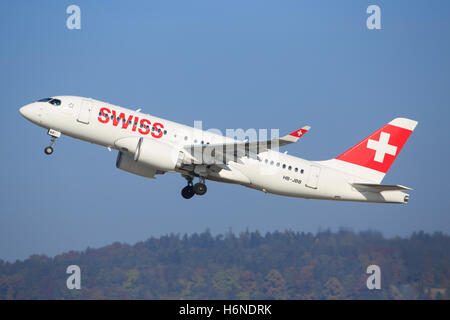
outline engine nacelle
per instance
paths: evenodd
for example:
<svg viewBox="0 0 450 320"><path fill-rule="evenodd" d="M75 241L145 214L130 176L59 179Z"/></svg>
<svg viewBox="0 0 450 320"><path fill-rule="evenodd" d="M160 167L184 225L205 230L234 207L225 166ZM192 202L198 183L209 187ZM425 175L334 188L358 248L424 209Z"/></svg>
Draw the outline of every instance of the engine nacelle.
<svg viewBox="0 0 450 320"><path fill-rule="evenodd" d="M141 175L142 171L146 176L150 172L143 170L147 167L157 171L155 173L162 173L168 171L174 171L175 168L183 163L184 157L184 153L176 147L161 141L155 139L140 137L126 137L116 141L115 145L123 155L118 156L123 158L123 166L128 169L122 169L128 171L136 173L133 171L141 172L136 174ZM120 158L118 158L118 165L119 163ZM131 161L135 162L134 166Z"/></svg>
<svg viewBox="0 0 450 320"><path fill-rule="evenodd" d="M144 177L150 178L154 178L157 170L139 162L135 161L133 157L119 151L118 156L116 162L116 168Z"/></svg>
<svg viewBox="0 0 450 320"><path fill-rule="evenodd" d="M178 165L182 163L184 156L183 152L182 152L175 147L171 145L158 141L154 139L146 138L140 138L135 151L134 158L137 162L144 164L161 171L173 171Z"/></svg>

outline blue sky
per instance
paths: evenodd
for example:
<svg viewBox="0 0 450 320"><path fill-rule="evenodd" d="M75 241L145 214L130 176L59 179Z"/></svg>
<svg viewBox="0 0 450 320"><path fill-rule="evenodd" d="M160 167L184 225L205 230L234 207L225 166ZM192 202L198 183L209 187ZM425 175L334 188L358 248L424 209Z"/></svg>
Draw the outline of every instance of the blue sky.
<svg viewBox="0 0 450 320"><path fill-rule="evenodd" d="M106 1L1 1L0 103L3 119L0 138L3 146L0 161L0 259L11 261L25 258L34 253L52 255L67 251L103 246L115 241L131 243L167 233L194 233L209 229L215 234L228 231L259 230L263 232L287 229L310 232L326 229L378 230L387 236L406 236L417 230L450 232L450 222L448 122L450 117L450 1L233 1L187 0L177 1ZM116 153L97 146L65 137L58 139L54 154L48 158L43 151L49 140L44 129L34 126L19 115L18 107L40 98L66 94L91 97L126 107L141 108L148 113L190 125L201 119L205 128L279 128L281 135L308 124L313 129L296 144L287 148L289 154L312 160L324 160L338 155L395 117L410 117L420 123L383 182L413 187L410 201L406 206L318 201L279 197L240 187L209 182L207 195L186 201L179 194L185 182L178 174L171 174L148 180L115 169ZM371 4L380 5L382 15L382 30L370 31L366 28L366 8ZM72 4L81 6L82 30L68 30L66 8Z"/></svg>

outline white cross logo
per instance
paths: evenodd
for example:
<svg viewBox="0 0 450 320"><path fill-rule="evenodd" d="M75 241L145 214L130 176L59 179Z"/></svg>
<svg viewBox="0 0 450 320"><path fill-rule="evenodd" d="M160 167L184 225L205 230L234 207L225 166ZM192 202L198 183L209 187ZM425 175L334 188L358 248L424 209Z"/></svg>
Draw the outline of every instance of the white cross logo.
<svg viewBox="0 0 450 320"><path fill-rule="evenodd" d="M380 138L379 141L377 141L369 139L367 143L367 148L370 149L375 150L376 152L375 156L374 161L378 162L383 163L385 154L389 154L390 155L395 156L397 151L397 147L392 145L389 145L390 134L389 133L381 132Z"/></svg>

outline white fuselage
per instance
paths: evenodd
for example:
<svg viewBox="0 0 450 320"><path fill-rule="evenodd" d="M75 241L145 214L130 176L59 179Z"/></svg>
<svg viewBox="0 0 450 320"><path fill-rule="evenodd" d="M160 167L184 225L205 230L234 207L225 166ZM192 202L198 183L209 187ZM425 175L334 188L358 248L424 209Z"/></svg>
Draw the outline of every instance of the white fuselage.
<svg viewBox="0 0 450 320"><path fill-rule="evenodd" d="M205 144L215 144L235 141L234 139L174 122L93 99L71 96L60 96L61 104L57 106L44 102L36 102L20 108L22 115L32 122L44 128L58 131L65 135L113 149L120 150L117 144L118 140L129 137L156 139L177 148L188 145ZM258 158L242 157L238 162L231 161L226 164L227 169L219 170L209 170L209 166L202 169L206 179L222 182L238 184L266 192L285 196L307 198L352 201L406 203L408 194L399 191L373 192L362 192L352 187L351 183L366 182L374 182L367 179L359 177L357 168L351 173L342 171L334 166L332 160L326 161L309 161L273 150L269 150L258 154ZM189 166L185 168L172 170L183 174L197 176L195 166ZM102 107L115 112L114 120L102 115ZM122 112L124 116L117 121ZM155 123L161 126L152 127Z"/></svg>

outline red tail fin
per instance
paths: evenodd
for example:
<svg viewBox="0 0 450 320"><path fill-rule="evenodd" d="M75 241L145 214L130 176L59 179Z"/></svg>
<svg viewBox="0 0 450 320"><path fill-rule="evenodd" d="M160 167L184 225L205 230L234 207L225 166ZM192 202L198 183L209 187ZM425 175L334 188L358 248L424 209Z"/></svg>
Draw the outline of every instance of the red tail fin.
<svg viewBox="0 0 450 320"><path fill-rule="evenodd" d="M413 120L402 118L396 118L356 145L336 158L336 159L381 172L385 174L389 169L416 126L418 122Z"/></svg>

